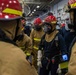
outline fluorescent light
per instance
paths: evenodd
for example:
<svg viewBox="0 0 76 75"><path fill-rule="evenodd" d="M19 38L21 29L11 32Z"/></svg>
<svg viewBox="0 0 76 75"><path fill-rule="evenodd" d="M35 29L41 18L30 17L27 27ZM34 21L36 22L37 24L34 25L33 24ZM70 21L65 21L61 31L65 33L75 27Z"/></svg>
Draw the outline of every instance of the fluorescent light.
<svg viewBox="0 0 76 75"><path fill-rule="evenodd" d="M42 22L45 22L43 19Z"/></svg>
<svg viewBox="0 0 76 75"><path fill-rule="evenodd" d="M36 11L36 9L33 10Z"/></svg>
<svg viewBox="0 0 76 75"><path fill-rule="evenodd" d="M33 11L32 13L34 13Z"/></svg>
<svg viewBox="0 0 76 75"><path fill-rule="evenodd" d="M38 9L40 6L37 6Z"/></svg>

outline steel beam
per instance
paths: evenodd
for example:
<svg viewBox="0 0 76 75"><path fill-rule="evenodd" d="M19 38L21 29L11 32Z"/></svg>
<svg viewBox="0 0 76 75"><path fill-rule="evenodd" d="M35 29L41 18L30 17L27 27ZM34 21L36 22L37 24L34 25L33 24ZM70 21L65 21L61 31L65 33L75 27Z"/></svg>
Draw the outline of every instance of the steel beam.
<svg viewBox="0 0 76 75"><path fill-rule="evenodd" d="M46 2L33 2L29 1L31 2L26 2L24 1L25 4L46 4ZM23 1L18 1L21 3L23 3Z"/></svg>

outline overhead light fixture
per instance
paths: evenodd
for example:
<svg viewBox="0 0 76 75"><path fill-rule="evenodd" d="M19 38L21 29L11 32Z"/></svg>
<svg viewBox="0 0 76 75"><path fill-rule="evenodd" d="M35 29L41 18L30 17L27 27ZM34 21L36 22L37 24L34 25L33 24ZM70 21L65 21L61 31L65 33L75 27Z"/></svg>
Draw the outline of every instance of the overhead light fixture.
<svg viewBox="0 0 76 75"><path fill-rule="evenodd" d="M37 8L41 7L39 6L38 4Z"/></svg>
<svg viewBox="0 0 76 75"><path fill-rule="evenodd" d="M43 19L42 22L45 22Z"/></svg>
<svg viewBox="0 0 76 75"><path fill-rule="evenodd" d="M34 13L33 11L32 13Z"/></svg>
<svg viewBox="0 0 76 75"><path fill-rule="evenodd" d="M36 9L33 10L36 11Z"/></svg>

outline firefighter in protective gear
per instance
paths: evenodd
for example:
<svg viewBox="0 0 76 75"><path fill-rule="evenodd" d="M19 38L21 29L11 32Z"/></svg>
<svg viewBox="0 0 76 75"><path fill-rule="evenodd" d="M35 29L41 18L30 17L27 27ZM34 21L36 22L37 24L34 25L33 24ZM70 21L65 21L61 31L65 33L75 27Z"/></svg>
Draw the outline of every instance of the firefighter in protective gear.
<svg viewBox="0 0 76 75"><path fill-rule="evenodd" d="M29 55L30 56L32 49L32 42L31 38L27 36L24 32L24 28L26 23L26 18L25 20L24 15L21 19L22 27L21 31L22 29L22 31L16 38L15 40L17 45L24 51L27 56L26 59ZM26 40L25 41L25 39L26 39ZM28 59L27 58L27 60L28 60ZM30 61L30 63L31 63L31 62Z"/></svg>
<svg viewBox="0 0 76 75"><path fill-rule="evenodd" d="M51 71L51 75L58 75L57 72L58 66L58 62L57 61L53 62L52 59L53 57L61 53L64 54L66 52L66 48L65 43L63 38L58 32L56 29L56 24L57 20L56 20L55 16L51 15L52 16L47 16L45 19L45 21L43 25L44 29L45 35L43 35L43 36L40 43L38 53L38 61L37 65L41 67L40 70L39 75L49 75L50 70Z"/></svg>
<svg viewBox="0 0 76 75"><path fill-rule="evenodd" d="M36 69L37 69L37 53L39 44L42 36L43 36L44 32L42 28L42 20L40 18L36 18L34 21L34 29L31 31L30 36L32 40L33 44L32 48L33 47L32 53L33 55L33 63Z"/></svg>
<svg viewBox="0 0 76 75"><path fill-rule="evenodd" d="M26 56L23 51L19 48L18 47L14 41L13 41L21 32L22 27L20 19L22 14L22 10L20 5L18 1L19 0L0 0L0 67L1 65L0 70L0 75L37 75L37 74L34 68L29 63L25 58L26 58Z"/></svg>
<svg viewBox="0 0 76 75"><path fill-rule="evenodd" d="M21 36L20 34L16 41L16 44L23 50L27 57L26 58L30 56L32 51L32 41L30 37L25 34L21 34ZM30 64L32 64L31 61L30 62L29 60ZM27 60L28 60L28 59L27 58Z"/></svg>
<svg viewBox="0 0 76 75"><path fill-rule="evenodd" d="M76 55L76 37L75 37L70 47L70 60L68 66L68 71L66 75L76 75L76 57L75 59ZM71 25L70 23L71 27L75 30L76 33L76 1L74 0L75 1L69 0L68 3L69 10L70 16Z"/></svg>
<svg viewBox="0 0 76 75"><path fill-rule="evenodd" d="M28 60L30 58L27 59L28 56L29 57L31 53L32 48L31 50L32 46L32 42L31 38L27 36L24 32L24 29L26 24L25 13L23 13L22 16L21 21L22 27L21 31L22 29L22 31L14 40L16 43L24 52L26 54L26 59L29 61L31 65L31 61ZM25 41L25 39L26 39L26 40Z"/></svg>

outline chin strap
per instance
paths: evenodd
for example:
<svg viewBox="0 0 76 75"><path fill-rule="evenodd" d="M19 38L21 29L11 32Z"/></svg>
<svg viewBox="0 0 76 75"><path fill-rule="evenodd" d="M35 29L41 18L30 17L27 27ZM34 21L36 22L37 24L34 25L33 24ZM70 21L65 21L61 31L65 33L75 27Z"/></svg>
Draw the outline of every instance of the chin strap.
<svg viewBox="0 0 76 75"><path fill-rule="evenodd" d="M19 28L19 20L17 20L17 24L16 28L15 37L13 40L15 43L17 39L17 35Z"/></svg>

